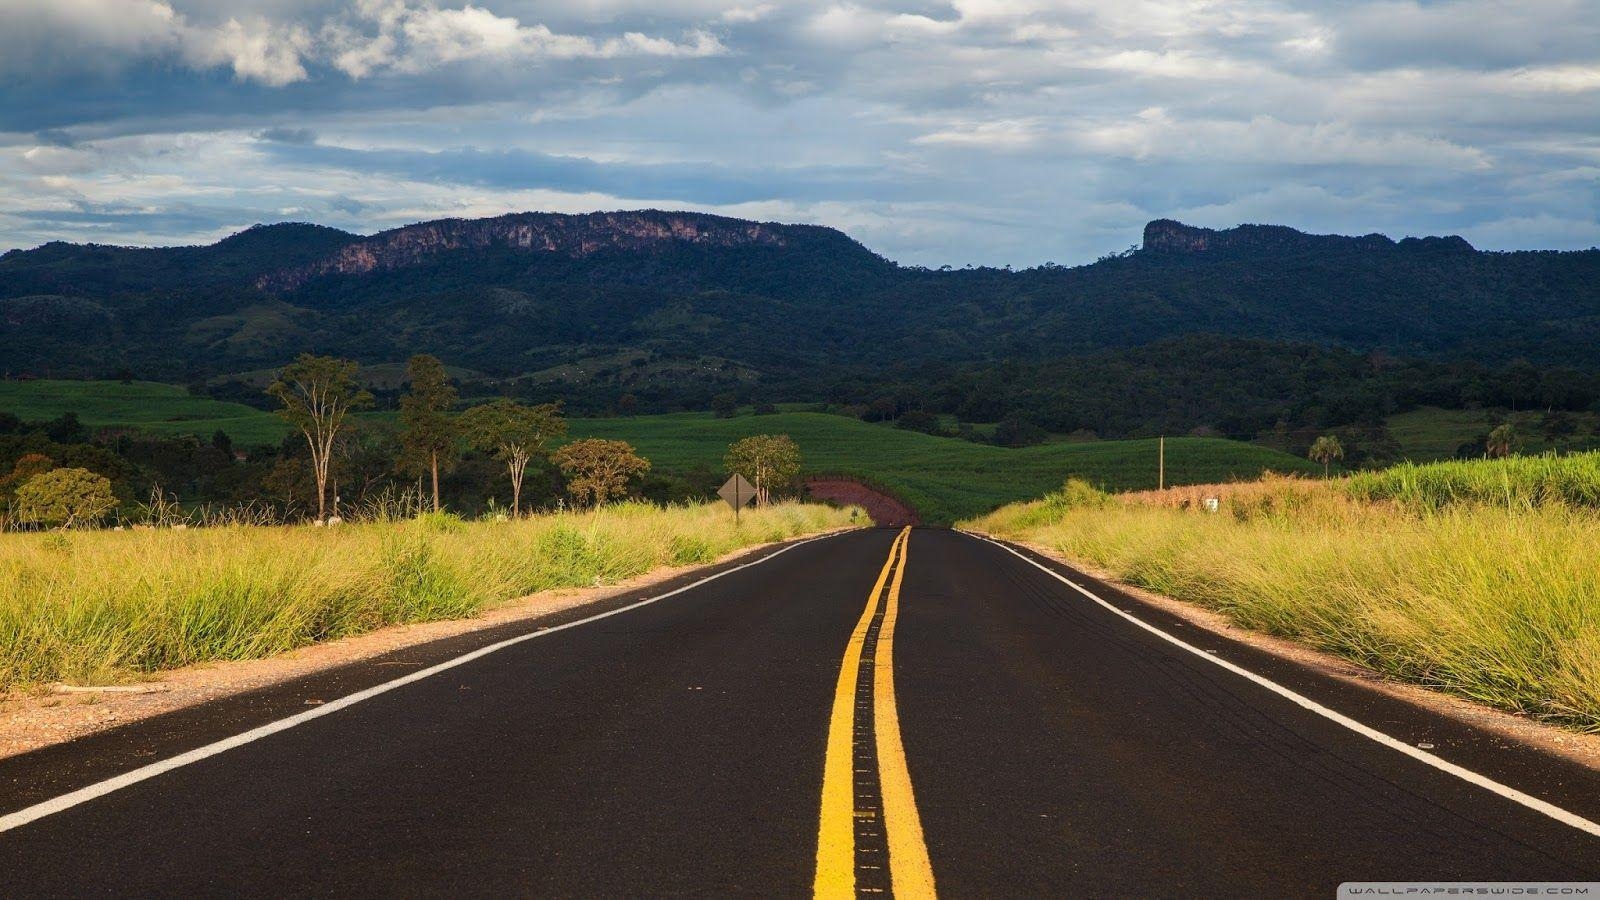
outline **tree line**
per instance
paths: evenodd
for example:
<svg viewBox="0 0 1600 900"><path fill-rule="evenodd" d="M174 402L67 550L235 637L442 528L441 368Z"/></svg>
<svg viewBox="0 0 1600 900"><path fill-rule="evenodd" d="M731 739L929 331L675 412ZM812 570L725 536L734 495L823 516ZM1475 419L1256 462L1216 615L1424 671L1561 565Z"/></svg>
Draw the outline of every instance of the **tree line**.
<svg viewBox="0 0 1600 900"><path fill-rule="evenodd" d="M410 358L407 365L408 391L400 398L400 453L396 469L428 479L432 511L444 510L439 476L454 465L464 444L487 452L503 465L512 490L511 516L521 516L523 483L529 463L543 455L568 477L568 490L576 504L594 506L625 494L632 479L650 470L650 463L625 441L596 439L572 441L549 453L551 443L566 434L567 425L557 402L529 406L504 397L454 413L459 397L439 358L420 353ZM305 438L315 483L316 521L328 521L329 480L334 451L351 412L372 406L373 398L357 381L357 362L304 353L281 371L266 391L280 403L278 414Z"/></svg>
<svg viewBox="0 0 1600 900"><path fill-rule="evenodd" d="M598 439L563 441L569 430L559 402L529 404L501 396L464 407L441 361L427 354L412 357L394 423L353 417L372 405L372 394L361 386L359 365L349 360L304 354L278 372L266 392L292 431L279 446L238 450L221 430L207 442L192 436L164 438L108 428L92 436L71 412L51 422L26 423L0 412L0 528L22 525L75 527L97 524L115 512L121 521L178 523L192 514L202 521L267 524L307 518L320 523L353 515L365 518L443 511L452 496L461 512L521 515L533 506L592 507L631 495L662 503L699 501L711 496L724 474L702 465L683 473L654 473L651 463L626 441ZM757 435L732 444L724 461L728 472L739 472L758 487L761 503L794 492L800 468L799 448L785 435ZM510 506L496 506L494 497L509 486ZM417 479L415 489L397 490L407 477Z"/></svg>

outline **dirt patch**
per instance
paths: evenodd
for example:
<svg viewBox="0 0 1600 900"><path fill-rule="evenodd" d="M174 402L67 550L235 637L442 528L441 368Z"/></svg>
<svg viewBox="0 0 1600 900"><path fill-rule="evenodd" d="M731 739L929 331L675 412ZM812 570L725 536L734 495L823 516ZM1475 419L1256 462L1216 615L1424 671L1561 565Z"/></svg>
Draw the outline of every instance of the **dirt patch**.
<svg viewBox="0 0 1600 900"><path fill-rule="evenodd" d="M813 498L843 506L855 505L863 508L874 523L880 526L920 525L920 519L915 510L890 495L854 480L834 477L823 477L807 480L806 485Z"/></svg>
<svg viewBox="0 0 1600 900"><path fill-rule="evenodd" d="M206 663L160 673L147 682L95 690L73 689L67 692L45 688L0 697L0 759L171 711L275 684L411 646L513 622L535 618L657 584L704 566L662 568L620 583L596 588L553 589L499 605L474 618L389 627L358 636L304 647L279 656L256 660ZM730 553L716 562L723 563L761 550L770 545L757 545Z"/></svg>
<svg viewBox="0 0 1600 900"><path fill-rule="evenodd" d="M1392 678L1339 657L1284 639L1241 628L1218 612L1117 581L1106 571L1066 557L1045 545L1007 539L1016 544L1073 567L1124 592L1203 628L1284 658L1290 659L1328 676L1392 696L1506 738L1529 745L1600 771L1600 735L1574 732Z"/></svg>

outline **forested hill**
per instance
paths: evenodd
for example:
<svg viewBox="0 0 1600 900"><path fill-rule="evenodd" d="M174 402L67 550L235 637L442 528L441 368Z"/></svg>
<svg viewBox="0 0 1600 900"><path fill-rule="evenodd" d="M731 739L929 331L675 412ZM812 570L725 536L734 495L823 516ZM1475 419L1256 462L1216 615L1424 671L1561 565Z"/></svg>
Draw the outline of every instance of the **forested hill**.
<svg viewBox="0 0 1600 900"><path fill-rule="evenodd" d="M418 224L366 237L304 223L258 226L208 247L138 249L56 243L0 256L0 370L61 376L103 376L123 369L152 380L187 381L274 366L303 350L337 353L369 362L390 362L422 350L495 377L535 373L612 353L658 360L704 360L774 386L809 378L830 367L922 363L1046 362L1198 334L1285 341L1410 356L1593 367L1600 334L1600 251L1484 253L1458 238L1319 237L1272 225L1212 231L1159 220L1146 228L1143 248L1074 268L932 270L897 266L832 228L752 222L694 213L638 211L581 215L527 214Z"/></svg>

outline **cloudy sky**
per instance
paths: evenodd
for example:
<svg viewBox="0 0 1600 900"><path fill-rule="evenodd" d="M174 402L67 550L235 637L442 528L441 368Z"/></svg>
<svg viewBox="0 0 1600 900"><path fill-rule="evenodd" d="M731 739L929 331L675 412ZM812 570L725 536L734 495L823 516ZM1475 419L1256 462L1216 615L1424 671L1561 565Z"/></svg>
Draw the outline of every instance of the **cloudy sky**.
<svg viewBox="0 0 1600 900"><path fill-rule="evenodd" d="M1586 248L1600 243L1600 4L1592 0L1306 0L474 0L0 0L0 249L59 239L129 244L206 243L256 222L313 221L366 233L432 217L670 206L837 227L898 261L928 265L1078 263L1137 242L1144 221L1163 216L1215 227L1269 221L1327 233L1462 234L1482 249Z"/></svg>

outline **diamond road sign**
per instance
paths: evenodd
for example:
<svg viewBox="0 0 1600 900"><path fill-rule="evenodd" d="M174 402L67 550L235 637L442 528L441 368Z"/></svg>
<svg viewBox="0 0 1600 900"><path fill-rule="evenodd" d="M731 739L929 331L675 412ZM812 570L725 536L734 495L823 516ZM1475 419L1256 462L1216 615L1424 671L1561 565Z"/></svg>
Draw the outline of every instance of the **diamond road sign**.
<svg viewBox="0 0 1600 900"><path fill-rule="evenodd" d="M744 477L736 473L717 491L718 495L736 511L748 504L755 499L755 489Z"/></svg>

